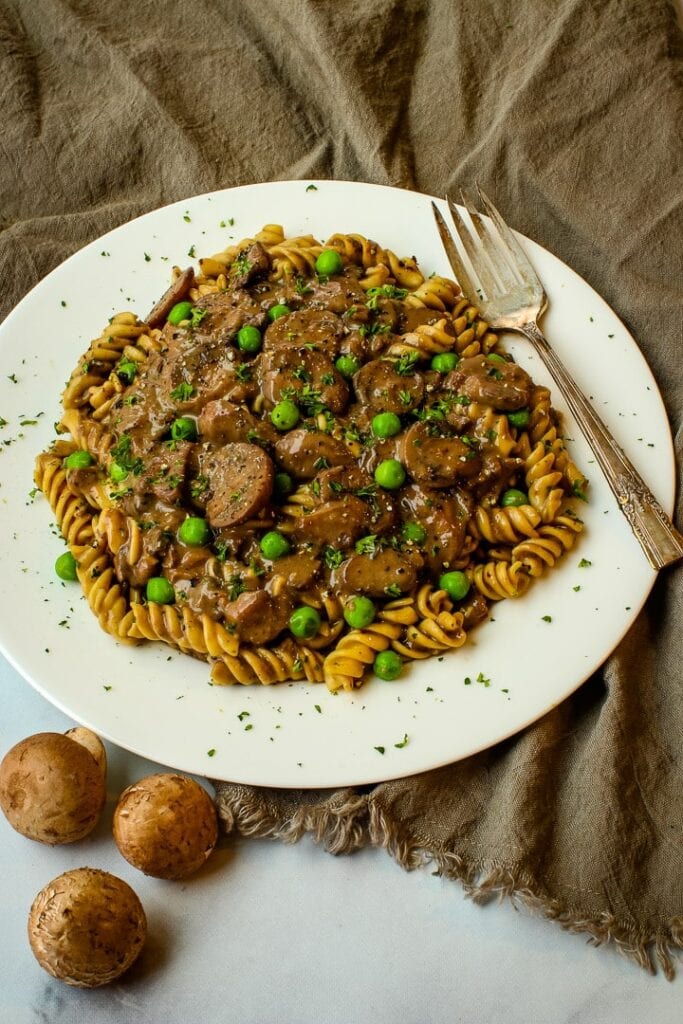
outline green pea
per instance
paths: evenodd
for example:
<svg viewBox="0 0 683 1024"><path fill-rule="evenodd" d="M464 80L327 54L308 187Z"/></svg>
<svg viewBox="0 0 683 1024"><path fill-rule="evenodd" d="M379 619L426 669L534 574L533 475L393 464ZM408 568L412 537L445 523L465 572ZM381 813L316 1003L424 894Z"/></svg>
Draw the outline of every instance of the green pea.
<svg viewBox="0 0 683 1024"><path fill-rule="evenodd" d="M397 414L390 412L384 413L380 413L373 417L371 424L372 433L379 438L387 438L395 435L401 431L401 422Z"/></svg>
<svg viewBox="0 0 683 1024"><path fill-rule="evenodd" d="M259 351L262 344L262 339L260 331L254 326L250 325L245 325L237 332L237 344L241 351L251 354Z"/></svg>
<svg viewBox="0 0 683 1024"><path fill-rule="evenodd" d="M343 612L345 620L352 629L361 629L367 626L374 620L376 611L374 604L369 598L361 595L353 595L346 604Z"/></svg>
<svg viewBox="0 0 683 1024"><path fill-rule="evenodd" d="M168 315L168 322L176 326L181 322L189 318L193 307L192 301L182 301L173 306L173 307Z"/></svg>
<svg viewBox="0 0 683 1024"><path fill-rule="evenodd" d="M131 360L122 360L116 368L117 376L123 381L128 384L131 384L137 373L137 364Z"/></svg>
<svg viewBox="0 0 683 1024"><path fill-rule="evenodd" d="M530 418L530 411L526 408L516 410L507 413L509 423L513 426L518 428L522 428L528 425Z"/></svg>
<svg viewBox="0 0 683 1024"><path fill-rule="evenodd" d="M427 536L427 531L421 524L414 522L408 522L403 525L401 533L404 540L410 542L417 544L423 544Z"/></svg>
<svg viewBox="0 0 683 1024"><path fill-rule="evenodd" d="M452 599L457 601L461 600L466 596L470 589L470 582L465 573L456 570L443 574L439 579L439 587L447 593Z"/></svg>
<svg viewBox="0 0 683 1024"><path fill-rule="evenodd" d="M503 492L500 501L501 506L506 507L518 507L528 505L529 503L528 494L518 489L512 488Z"/></svg>
<svg viewBox="0 0 683 1024"><path fill-rule="evenodd" d="M87 450L78 450L69 454L64 460L63 466L67 469L84 469L94 464L94 458Z"/></svg>
<svg viewBox="0 0 683 1024"><path fill-rule="evenodd" d="M373 666L374 672L379 678L390 681L395 679L401 674L403 663L399 655L394 650L387 650L378 653L374 661Z"/></svg>
<svg viewBox="0 0 683 1024"><path fill-rule="evenodd" d="M285 400L278 403L273 409L271 413L271 421L278 430L283 431L292 429L298 423L300 416L299 411L295 403L290 400Z"/></svg>
<svg viewBox="0 0 683 1024"><path fill-rule="evenodd" d="M357 359L352 355L340 355L335 362L336 369L346 378L351 378L357 371L360 365Z"/></svg>
<svg viewBox="0 0 683 1024"><path fill-rule="evenodd" d="M178 537L181 542L189 546L202 546L207 544L211 537L211 531L206 520L200 517L189 516L182 523L178 531Z"/></svg>
<svg viewBox="0 0 683 1024"><path fill-rule="evenodd" d="M280 472L275 474L274 483L274 492L276 497L281 499L285 498L293 492L294 488L294 484L290 475L285 472Z"/></svg>
<svg viewBox="0 0 683 1024"><path fill-rule="evenodd" d="M175 601L175 592L171 583L164 577L153 577L148 580L146 587L146 595L148 602L159 604L173 604Z"/></svg>
<svg viewBox="0 0 683 1024"><path fill-rule="evenodd" d="M436 354L432 359L430 365L432 369L441 373L445 374L453 370L457 365L459 361L458 355L452 352Z"/></svg>
<svg viewBox="0 0 683 1024"><path fill-rule="evenodd" d="M54 568L57 576L64 581L73 581L77 580L77 564L76 560L70 551L65 552L56 559Z"/></svg>
<svg viewBox="0 0 683 1024"><path fill-rule="evenodd" d="M171 428L171 436L173 440L183 440L194 441L198 438L196 422L191 417L180 417L173 421Z"/></svg>
<svg viewBox="0 0 683 1024"><path fill-rule="evenodd" d="M504 357L497 353L489 353L486 357L487 360L491 362L504 364L508 362Z"/></svg>
<svg viewBox="0 0 683 1024"><path fill-rule="evenodd" d="M283 316L288 315L291 311L290 307L282 303L277 303L268 310L268 317L272 322Z"/></svg>
<svg viewBox="0 0 683 1024"><path fill-rule="evenodd" d="M109 471L109 475L112 481L116 483L122 482L128 475L128 471L124 466L117 462L113 462L110 467Z"/></svg>
<svg viewBox="0 0 683 1024"><path fill-rule="evenodd" d="M338 251L334 249L327 249L320 253L316 260L315 265L316 273L322 276L328 276L340 273L343 268L343 263L342 258Z"/></svg>
<svg viewBox="0 0 683 1024"><path fill-rule="evenodd" d="M296 609L290 617L289 624L290 631L294 636L299 638L310 639L316 635L320 628L321 622L320 616L316 610L308 606L303 605Z"/></svg>
<svg viewBox="0 0 683 1024"><path fill-rule="evenodd" d="M388 459L381 462L375 470L374 475L375 482L384 489L393 490L400 488L406 478L405 470L399 461L395 459Z"/></svg>
<svg viewBox="0 0 683 1024"><path fill-rule="evenodd" d="M287 554L291 549L290 543L284 535L277 531L269 531L261 538L259 546L264 557L270 560L275 560Z"/></svg>

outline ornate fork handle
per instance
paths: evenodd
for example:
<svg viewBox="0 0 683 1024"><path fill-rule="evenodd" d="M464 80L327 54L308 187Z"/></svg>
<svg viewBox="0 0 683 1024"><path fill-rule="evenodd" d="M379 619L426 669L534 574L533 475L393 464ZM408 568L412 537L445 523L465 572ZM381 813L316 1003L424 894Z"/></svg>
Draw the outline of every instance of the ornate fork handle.
<svg viewBox="0 0 683 1024"><path fill-rule="evenodd" d="M644 550L652 567L658 570L683 558L683 535L677 531L658 502L614 438L555 354L535 321L515 328L529 339L556 382L587 439L633 531Z"/></svg>

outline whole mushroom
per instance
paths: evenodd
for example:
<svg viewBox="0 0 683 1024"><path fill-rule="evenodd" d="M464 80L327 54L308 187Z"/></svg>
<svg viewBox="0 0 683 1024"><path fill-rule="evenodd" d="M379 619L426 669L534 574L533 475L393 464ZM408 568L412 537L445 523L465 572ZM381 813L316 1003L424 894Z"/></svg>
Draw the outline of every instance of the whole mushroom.
<svg viewBox="0 0 683 1024"><path fill-rule="evenodd" d="M110 983L126 971L139 955L146 939L147 925L144 910L137 895L127 883L108 872L87 867L83 867L63 873L46 885L36 896L29 913L28 934L32 950L39 963L49 974L75 987L92 988Z"/></svg>
<svg viewBox="0 0 683 1024"><path fill-rule="evenodd" d="M207 792L195 781L187 777L171 773L160 773L146 777L131 785L121 794L113 816L113 834L120 852L131 864L148 875L166 879L185 878L200 868L212 851L217 841L218 831L216 809Z"/></svg>
<svg viewBox="0 0 683 1024"><path fill-rule="evenodd" d="M59 733L46 732L29 736L10 749L0 764L0 807L14 829L29 838L51 845L75 842L90 833L99 820L106 798L106 758L99 762L84 742ZM84 728L82 734L88 733L87 742L95 751L102 741Z"/></svg>

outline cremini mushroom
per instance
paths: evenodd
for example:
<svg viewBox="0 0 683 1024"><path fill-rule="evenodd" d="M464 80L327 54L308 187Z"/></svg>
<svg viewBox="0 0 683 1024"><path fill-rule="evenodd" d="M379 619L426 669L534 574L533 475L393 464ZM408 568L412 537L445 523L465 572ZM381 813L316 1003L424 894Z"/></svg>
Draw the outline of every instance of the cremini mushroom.
<svg viewBox="0 0 683 1024"><path fill-rule="evenodd" d="M60 733L44 732L27 737L9 750L0 765L0 807L14 829L29 838L51 845L75 842L90 833L98 821L106 799L105 773L106 761L98 761L91 751L101 742L91 733L88 738L88 744Z"/></svg>
<svg viewBox="0 0 683 1024"><path fill-rule="evenodd" d="M32 950L39 963L48 973L70 985L83 988L94 988L114 981L132 965L144 945L147 930L146 917L138 896L126 882L103 870L83 867L66 872L49 882L36 896L29 913L28 934Z"/></svg>
<svg viewBox="0 0 683 1024"><path fill-rule="evenodd" d="M148 875L166 879L177 879L186 877L200 868L212 851L217 841L218 832L215 806L206 791L195 781L187 777L171 773L160 773L146 777L131 785L121 794L113 816L113 834L120 852L131 864Z"/></svg>

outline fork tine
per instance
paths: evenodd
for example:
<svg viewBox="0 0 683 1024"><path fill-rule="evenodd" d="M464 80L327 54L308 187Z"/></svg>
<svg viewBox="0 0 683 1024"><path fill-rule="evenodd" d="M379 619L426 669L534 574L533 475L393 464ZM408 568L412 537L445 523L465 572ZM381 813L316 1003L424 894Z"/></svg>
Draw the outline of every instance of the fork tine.
<svg viewBox="0 0 683 1024"><path fill-rule="evenodd" d="M472 242L472 251L468 253L474 269L480 281L486 296L490 297L500 290L500 283L495 271L495 266L492 262L487 252L487 241L484 235L483 223L466 191L461 188L461 196L462 202L472 222L474 230L467 228L468 233Z"/></svg>
<svg viewBox="0 0 683 1024"><path fill-rule="evenodd" d="M457 281L461 288L463 293L471 303L476 303L477 292L461 259L452 235L441 212L432 200L431 205L442 242Z"/></svg>
<svg viewBox="0 0 683 1024"><path fill-rule="evenodd" d="M497 229L502 241L516 261L518 271L525 282L533 285L539 283L537 276L528 258L512 232L499 212L481 187L477 184L478 193L486 210Z"/></svg>
<svg viewBox="0 0 683 1024"><path fill-rule="evenodd" d="M469 229L462 218L458 210L456 205L447 194L446 200L458 235L468 258L479 279L483 290L487 287L484 280L486 277L486 268L484 268L484 274L480 273L480 267L481 261L478 257L478 250ZM478 294L476 287L472 295L472 302Z"/></svg>
<svg viewBox="0 0 683 1024"><path fill-rule="evenodd" d="M461 188L461 197L479 237L493 276L492 285L493 294L503 295L517 284L517 280L508 263L506 255L496 243L490 232L485 225L468 190Z"/></svg>

